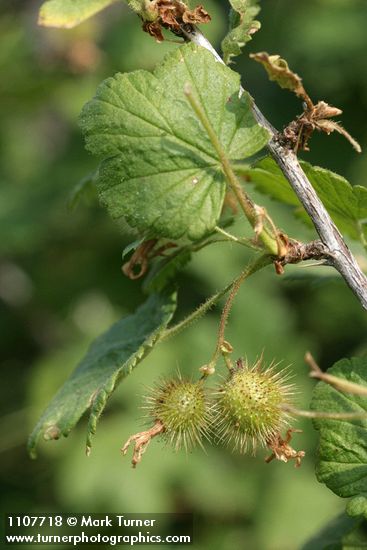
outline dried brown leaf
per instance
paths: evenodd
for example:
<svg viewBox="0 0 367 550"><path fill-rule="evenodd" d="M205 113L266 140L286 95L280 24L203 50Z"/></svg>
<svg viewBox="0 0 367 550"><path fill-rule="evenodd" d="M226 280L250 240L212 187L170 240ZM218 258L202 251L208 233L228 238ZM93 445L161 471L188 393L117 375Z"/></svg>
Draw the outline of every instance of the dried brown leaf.
<svg viewBox="0 0 367 550"><path fill-rule="evenodd" d="M342 114L342 110L338 108L332 106L323 101L319 101L314 107L312 113L312 118L315 120L319 119L330 118L341 115Z"/></svg>
<svg viewBox="0 0 367 550"><path fill-rule="evenodd" d="M163 27L179 35L182 24L189 24L191 25L210 22L211 18L204 8L200 5L191 10L184 3L179 0L153 0L150 5L150 11L156 14L156 19L152 22L144 22L143 29L156 39L159 42L163 41L162 27Z"/></svg>
<svg viewBox="0 0 367 550"><path fill-rule="evenodd" d="M315 130L321 131L329 135L335 131L344 136L351 144L357 152L361 153L361 148L358 142L337 122L329 119L342 114L342 110L336 107L330 105L323 101L319 101L316 105L312 105L312 107L306 106L304 112L288 125L284 130L279 139L292 148L296 152L300 150L308 151L308 141Z"/></svg>
<svg viewBox="0 0 367 550"><path fill-rule="evenodd" d="M297 74L290 70L287 62L278 55L270 55L266 52L261 52L254 54L250 54L250 57L263 65L271 81L275 81L281 88L293 91L296 95L304 100L310 108L313 105L303 86L301 77Z"/></svg>
<svg viewBox="0 0 367 550"><path fill-rule="evenodd" d="M328 120L320 120L315 124L317 129L323 131L329 135L331 132L335 131L342 135L350 142L353 147L358 153L362 152L361 146L341 125L336 122Z"/></svg>
<svg viewBox="0 0 367 550"><path fill-rule="evenodd" d="M157 42L161 42L165 40L162 33L162 29L161 25L159 21L149 22L147 21L143 23L143 30L156 39Z"/></svg>
<svg viewBox="0 0 367 550"><path fill-rule="evenodd" d="M202 7L204 6L199 5L193 10L186 10L183 15L182 18L183 22L186 23L193 24L208 23L211 21L211 17L207 11Z"/></svg>

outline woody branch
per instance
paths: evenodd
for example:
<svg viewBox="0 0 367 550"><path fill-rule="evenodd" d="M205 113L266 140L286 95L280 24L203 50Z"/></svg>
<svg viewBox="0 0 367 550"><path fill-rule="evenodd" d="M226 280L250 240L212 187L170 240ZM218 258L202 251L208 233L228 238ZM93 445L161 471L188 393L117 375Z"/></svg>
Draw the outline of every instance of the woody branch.
<svg viewBox="0 0 367 550"><path fill-rule="evenodd" d="M311 219L320 238L320 245L325 251L328 265L332 266L338 271L354 294L359 300L364 309L367 309L367 280L338 230L301 167L295 153L284 146L277 139L278 133L253 102L253 113L257 122L268 130L272 136L268 144L269 151L287 179ZM212 53L219 62L224 63L219 55L208 40L194 25L180 28L185 39L205 48Z"/></svg>

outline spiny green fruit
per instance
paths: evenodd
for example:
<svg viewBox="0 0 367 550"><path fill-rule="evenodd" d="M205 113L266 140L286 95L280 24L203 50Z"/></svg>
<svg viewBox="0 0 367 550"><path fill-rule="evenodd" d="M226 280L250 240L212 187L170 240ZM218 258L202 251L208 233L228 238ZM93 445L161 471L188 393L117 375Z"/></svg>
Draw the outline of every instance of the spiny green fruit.
<svg viewBox="0 0 367 550"><path fill-rule="evenodd" d="M148 415L155 422L160 421L164 427L163 437L177 450L183 447L188 450L198 443L202 446L202 437L208 438L208 432L211 421L211 413L212 407L209 402L205 393L202 381L195 382L184 380L180 377L177 379L164 381L151 390L150 395L146 397L146 407Z"/></svg>
<svg viewBox="0 0 367 550"><path fill-rule="evenodd" d="M278 435L280 431L288 425L289 414L280 407L284 405L289 405L293 391L293 385L287 384L287 374L275 370L275 365L271 364L268 368L263 367L261 358L252 367L244 360L238 360L229 377L219 389L216 406L216 416L213 424L219 440L233 445L234 449L244 453L251 447L254 455L258 445L265 446Z"/></svg>

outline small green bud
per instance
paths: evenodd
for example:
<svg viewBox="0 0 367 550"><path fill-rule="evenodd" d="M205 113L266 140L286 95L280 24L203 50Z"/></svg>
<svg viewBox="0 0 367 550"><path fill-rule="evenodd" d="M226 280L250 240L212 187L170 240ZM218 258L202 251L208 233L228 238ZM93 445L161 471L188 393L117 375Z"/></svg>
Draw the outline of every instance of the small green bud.
<svg viewBox="0 0 367 550"><path fill-rule="evenodd" d="M254 455L258 445L265 446L277 436L283 428L288 426L289 414L282 409L282 405L288 405L293 391L293 386L286 383L287 375L276 371L273 364L268 368L262 368L262 358L250 367L247 362L239 360L231 372L229 377L219 389L216 406L216 417L213 423L219 440L224 441L229 444L233 444L234 448L244 453L251 447Z"/></svg>

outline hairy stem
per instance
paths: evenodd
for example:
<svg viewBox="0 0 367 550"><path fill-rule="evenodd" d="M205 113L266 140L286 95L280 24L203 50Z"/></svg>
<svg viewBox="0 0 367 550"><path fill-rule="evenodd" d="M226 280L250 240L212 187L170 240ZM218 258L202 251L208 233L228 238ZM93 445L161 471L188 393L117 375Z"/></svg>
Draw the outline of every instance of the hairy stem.
<svg viewBox="0 0 367 550"><path fill-rule="evenodd" d="M225 236L227 241L231 241L236 243L247 247L252 249L259 250L259 246L256 246L251 240L244 238L239 238L226 231L218 226L216 226L215 229L216 232L221 234Z"/></svg>
<svg viewBox="0 0 367 550"><path fill-rule="evenodd" d="M361 413L337 413L331 412L315 411L301 410L287 405L283 405L281 409L297 416L308 418L323 419L349 420L347 419L367 419L367 412Z"/></svg>
<svg viewBox="0 0 367 550"><path fill-rule="evenodd" d="M216 347L212 358L209 364L214 367L216 364L221 353L222 347L224 343L225 331L226 324L235 298L243 282L250 276L273 262L270 255L264 255L252 262L246 267L232 284L232 289L223 309L219 326Z"/></svg>
<svg viewBox="0 0 367 550"><path fill-rule="evenodd" d="M359 300L365 310L367 307L367 279L361 270L323 204L317 195L310 182L302 169L294 152L281 145L277 140L277 132L254 103L253 108L253 114L258 123L270 131L273 137L268 144L268 149L292 187L310 217L321 240L327 249L330 257L330 263L341 275L349 287ZM224 63L209 41L205 37L196 27L192 26L191 28L182 28L182 34L186 39L209 50L219 62Z"/></svg>
<svg viewBox="0 0 367 550"><path fill-rule="evenodd" d="M363 386L335 376L321 370L310 353L308 352L305 356L305 361L309 366L311 370L310 377L318 379L327 383L335 388L340 391L347 393L358 395L367 396L367 386Z"/></svg>
<svg viewBox="0 0 367 550"><path fill-rule="evenodd" d="M227 286L213 295L202 304L193 312L180 322L172 327L165 330L159 339L159 343L160 342L164 341L174 336L185 329L206 314L232 287L234 283L232 280Z"/></svg>
<svg viewBox="0 0 367 550"><path fill-rule="evenodd" d="M218 341L219 352L224 340L224 327L234 298L243 280L252 274L266 266L272 263L272 258L268 255L263 255L248 266L245 269L241 274L222 289L210 297L193 312L180 322L164 331L159 339L159 343L168 339L176 335L188 327L203 316L226 294L231 290L233 294L233 288L237 285L239 286L232 297L228 311L224 320L222 312L221 324L223 335L221 342Z"/></svg>

